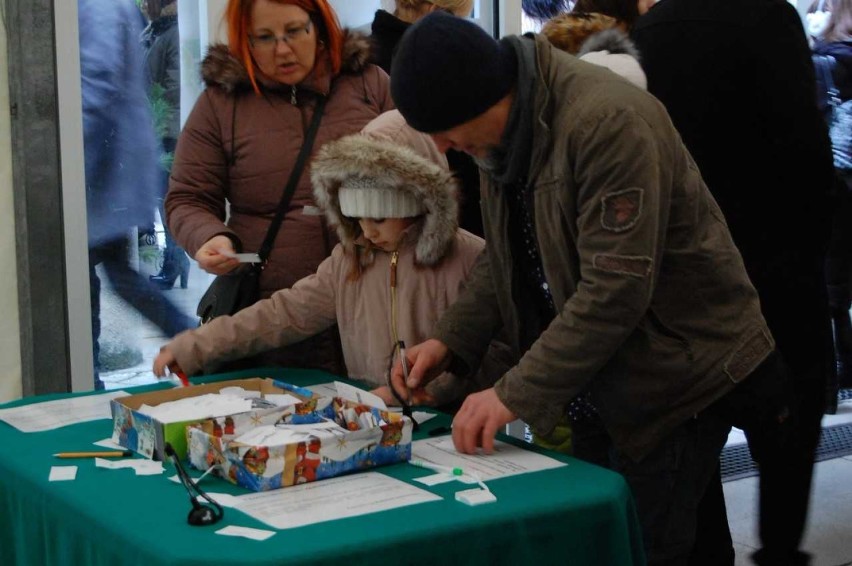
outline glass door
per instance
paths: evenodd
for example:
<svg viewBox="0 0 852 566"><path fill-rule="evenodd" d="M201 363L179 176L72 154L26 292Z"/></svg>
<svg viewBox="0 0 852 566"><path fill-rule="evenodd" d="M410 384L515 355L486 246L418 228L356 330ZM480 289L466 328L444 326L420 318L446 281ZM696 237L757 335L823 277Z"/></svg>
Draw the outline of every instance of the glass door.
<svg viewBox="0 0 852 566"><path fill-rule="evenodd" d="M221 21L227 0L80 0L55 3L60 133L68 290L72 388L75 392L96 387L116 388L152 382L151 363L162 345L175 333L197 325L194 308L214 277L206 273L173 242L162 220L162 201L168 184L168 173L179 129L203 88L198 69L207 44L226 41ZM331 0L344 26L368 30L375 11L384 5L382 0Z"/></svg>

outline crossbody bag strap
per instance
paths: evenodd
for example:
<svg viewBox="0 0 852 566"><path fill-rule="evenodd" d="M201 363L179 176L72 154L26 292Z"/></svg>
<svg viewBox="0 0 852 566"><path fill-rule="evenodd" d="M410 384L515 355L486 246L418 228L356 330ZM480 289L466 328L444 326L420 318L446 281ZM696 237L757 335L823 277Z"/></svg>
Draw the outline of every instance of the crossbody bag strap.
<svg viewBox="0 0 852 566"><path fill-rule="evenodd" d="M260 266L265 265L272 248L275 239L282 223L292 197L294 193L315 139L326 103L326 97L320 97L314 111L311 123L284 191L275 216L272 221L258 253L261 261Z"/></svg>

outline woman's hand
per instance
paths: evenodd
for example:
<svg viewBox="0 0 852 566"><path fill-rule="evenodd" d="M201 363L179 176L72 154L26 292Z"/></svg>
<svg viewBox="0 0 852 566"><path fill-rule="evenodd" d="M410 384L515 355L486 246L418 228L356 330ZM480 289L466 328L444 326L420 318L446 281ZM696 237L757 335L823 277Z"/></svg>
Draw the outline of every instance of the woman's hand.
<svg viewBox="0 0 852 566"><path fill-rule="evenodd" d="M202 245L197 252L194 257L200 268L209 273L216 275L222 275L231 271L241 264L235 257L232 257L235 252L233 241L228 236L222 235L217 235L212 238Z"/></svg>

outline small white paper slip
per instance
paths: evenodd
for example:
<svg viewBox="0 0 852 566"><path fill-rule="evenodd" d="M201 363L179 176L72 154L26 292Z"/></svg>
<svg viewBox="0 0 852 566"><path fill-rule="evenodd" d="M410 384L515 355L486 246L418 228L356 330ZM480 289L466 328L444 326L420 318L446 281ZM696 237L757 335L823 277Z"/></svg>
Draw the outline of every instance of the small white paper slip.
<svg viewBox="0 0 852 566"><path fill-rule="evenodd" d="M437 416L435 413L431 413L424 411L414 411L412 415L413 419L419 424L422 424L433 418Z"/></svg>
<svg viewBox="0 0 852 566"><path fill-rule="evenodd" d="M100 468L115 469L130 468L134 470L137 476L152 475L162 474L164 470L162 462L156 462L152 460L144 459L109 460L102 458L95 458L95 465Z"/></svg>
<svg viewBox="0 0 852 566"><path fill-rule="evenodd" d="M470 506L475 506L487 503L492 503L497 501L496 496L491 491L482 489L476 488L472 489L461 491L455 493L455 499Z"/></svg>
<svg viewBox="0 0 852 566"><path fill-rule="evenodd" d="M428 475L423 477L415 478L414 477L414 481L421 483L427 486L432 486L444 483L447 483L451 481L455 481L457 477L450 474L444 473L438 473L436 474Z"/></svg>
<svg viewBox="0 0 852 566"><path fill-rule="evenodd" d="M265 540L276 534L276 532L252 528L235 526L231 525L215 531L218 534L228 536L238 536L260 541Z"/></svg>
<svg viewBox="0 0 852 566"><path fill-rule="evenodd" d="M467 475L458 476L446 473L439 473L417 478L413 480L428 486L432 486L453 481L458 481L464 484L474 485L478 483L477 479Z"/></svg>
<svg viewBox="0 0 852 566"><path fill-rule="evenodd" d="M221 251L220 254L236 259L241 263L261 263L259 255L256 253L236 253Z"/></svg>
<svg viewBox="0 0 852 566"><path fill-rule="evenodd" d="M280 407L284 407L291 406L297 404L302 403L302 400L292 395L288 394L266 394L264 398L274 404Z"/></svg>
<svg viewBox="0 0 852 566"><path fill-rule="evenodd" d="M52 466L49 475L49 481L72 481L76 479L76 475L78 468L77 466Z"/></svg>

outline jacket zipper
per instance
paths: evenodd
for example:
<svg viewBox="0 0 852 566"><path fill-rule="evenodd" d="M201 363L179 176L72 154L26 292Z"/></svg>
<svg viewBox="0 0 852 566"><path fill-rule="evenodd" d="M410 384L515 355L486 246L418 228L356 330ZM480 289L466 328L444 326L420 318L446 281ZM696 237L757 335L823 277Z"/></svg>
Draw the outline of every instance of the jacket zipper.
<svg viewBox="0 0 852 566"><path fill-rule="evenodd" d="M295 85L291 85L291 104L295 106L297 105L297 101L296 92L297 90Z"/></svg>
<svg viewBox="0 0 852 566"><path fill-rule="evenodd" d="M391 253L390 266L390 282L391 304L391 323L392 337L394 344L394 348L395 350L399 342L397 324L397 295L396 291L397 281L397 269L399 254L398 250Z"/></svg>

